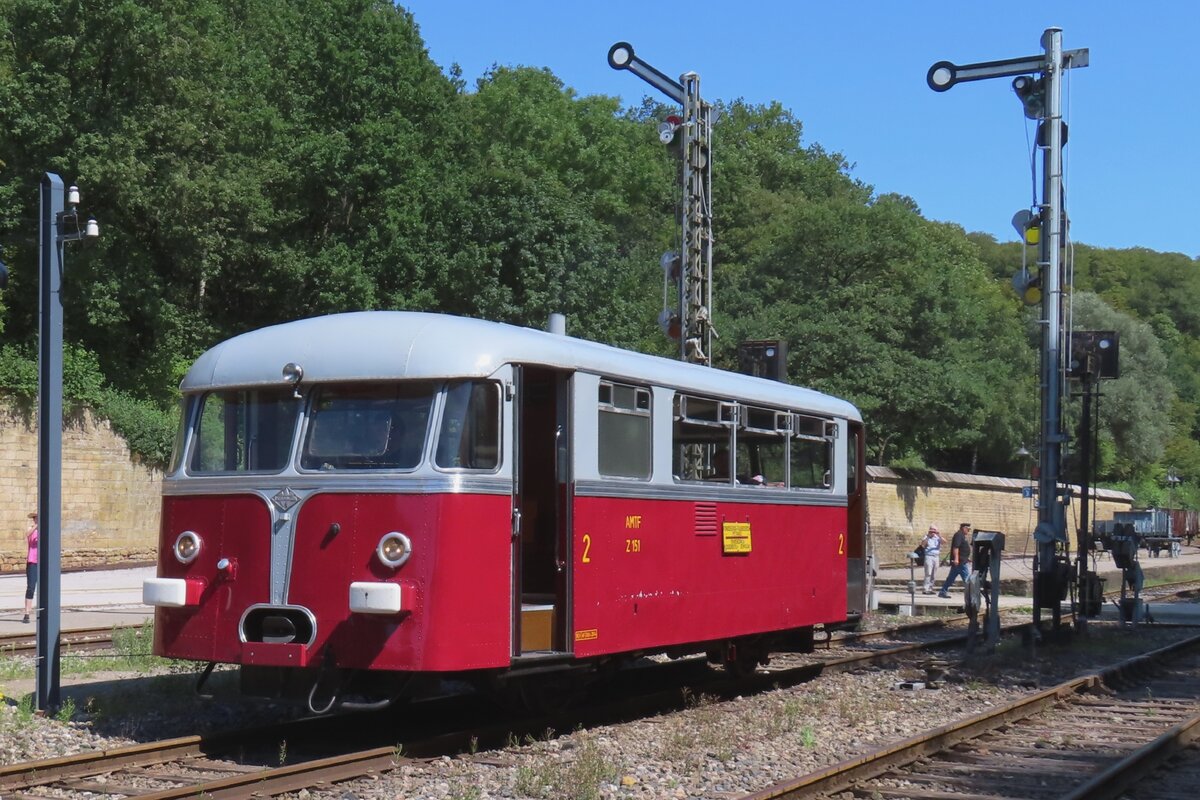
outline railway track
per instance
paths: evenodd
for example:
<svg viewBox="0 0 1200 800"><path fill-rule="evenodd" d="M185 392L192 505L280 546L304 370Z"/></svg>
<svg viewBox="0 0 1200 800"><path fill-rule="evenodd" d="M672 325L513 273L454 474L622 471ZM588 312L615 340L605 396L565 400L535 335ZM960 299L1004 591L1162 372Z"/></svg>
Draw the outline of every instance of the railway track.
<svg viewBox="0 0 1200 800"><path fill-rule="evenodd" d="M1195 597L1200 591L1200 580L1193 579L1160 583L1144 588L1141 593L1143 598L1159 599L1165 597L1184 599ZM1119 591L1106 593L1105 598L1112 601L1121 595Z"/></svg>
<svg viewBox="0 0 1200 800"><path fill-rule="evenodd" d="M889 643L861 652L847 652L844 646L917 633L931 634L946 627L944 619L933 622L838 637L816 662L759 671L745 679L731 679L706 669L702 662L674 662L654 668L655 678L632 676L608 690L608 694L581 711L517 720L470 706L462 697L411 705L400 721L384 712L302 720L253 730L206 737L192 736L103 751L0 767L0 797L23 791L64 796L85 792L115 797L166 798L204 796L213 798L273 795L365 776L425 758L481 747L502 747L514 737L539 736L548 728L563 730L623 722L684 708L698 692L713 697L727 697L799 684L823 674L861 668L908 653L964 643L965 634L906 644ZM307 758L308 742L340 742L352 747L356 735L372 728L394 732L396 743L332 755Z"/></svg>
<svg viewBox="0 0 1200 800"><path fill-rule="evenodd" d="M824 797L853 798L995 798L1096 800L1121 797L1129 787L1138 784L1137 798L1143 797L1141 780L1170 757L1198 770L1196 744L1200 728L1200 637L1193 637L1094 674L1075 679L960 722L947 725L876 752L851 759L746 796L743 800ZM1161 775L1162 797L1195 797L1195 784L1186 785L1186 794L1174 796L1170 772Z"/></svg>
<svg viewBox="0 0 1200 800"><path fill-rule="evenodd" d="M114 631L136 628L141 626L112 626L70 630L62 632L60 636L60 643L63 651L103 649L112 647ZM0 655L11 655L33 653L36 649L36 633L20 633L0 635Z"/></svg>

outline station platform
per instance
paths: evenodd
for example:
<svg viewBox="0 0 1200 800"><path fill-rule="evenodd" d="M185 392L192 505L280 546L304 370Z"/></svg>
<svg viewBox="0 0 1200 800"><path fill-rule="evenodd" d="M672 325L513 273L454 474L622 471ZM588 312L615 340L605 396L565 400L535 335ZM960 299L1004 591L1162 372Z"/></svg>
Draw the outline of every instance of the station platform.
<svg viewBox="0 0 1200 800"><path fill-rule="evenodd" d="M963 582L959 578L949 590L950 599L922 594L923 568L919 566L890 565L876 570L874 602L879 610L906 615L949 613L962 607L963 600ZM1146 584L1184 580L1194 578L1200 580L1200 544L1183 545L1176 556L1163 551L1157 556L1148 555L1142 550L1139 558ZM1000 576L1001 588L1000 605L1002 609L1032 608L1033 556L1026 554L1006 554L1001 563ZM1106 552L1097 558L1095 568L1104 582L1104 593L1112 594L1120 591L1121 573ZM939 590L949 572L949 567L943 563L936 574L935 591ZM909 579L915 581L915 596L909 589Z"/></svg>
<svg viewBox="0 0 1200 800"><path fill-rule="evenodd" d="M65 631L89 628L136 625L153 619L153 608L142 604L142 586L144 579L155 576L155 566L138 567L64 572L61 577L61 629ZM34 633L37 627L33 618L30 623L22 623L26 582L24 574L0 574L0 634Z"/></svg>

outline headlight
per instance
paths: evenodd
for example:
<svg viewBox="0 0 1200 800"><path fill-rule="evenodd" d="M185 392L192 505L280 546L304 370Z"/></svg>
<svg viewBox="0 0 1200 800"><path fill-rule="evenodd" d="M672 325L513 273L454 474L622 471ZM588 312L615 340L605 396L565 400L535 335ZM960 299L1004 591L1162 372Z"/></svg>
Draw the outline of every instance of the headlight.
<svg viewBox="0 0 1200 800"><path fill-rule="evenodd" d="M191 531L185 531L177 537L173 549L175 556L180 563L185 564L191 563L198 555L201 549L201 541L198 535Z"/></svg>
<svg viewBox="0 0 1200 800"><path fill-rule="evenodd" d="M405 534L398 532L389 532L382 537L377 547L377 555L382 563L393 568L397 568L406 562L411 554L412 548L411 541Z"/></svg>

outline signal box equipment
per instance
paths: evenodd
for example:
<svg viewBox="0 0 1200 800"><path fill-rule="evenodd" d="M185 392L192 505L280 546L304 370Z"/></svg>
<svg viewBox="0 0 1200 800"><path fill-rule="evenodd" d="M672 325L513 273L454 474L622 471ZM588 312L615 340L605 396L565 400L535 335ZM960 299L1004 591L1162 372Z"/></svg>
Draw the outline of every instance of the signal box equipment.
<svg viewBox="0 0 1200 800"><path fill-rule="evenodd" d="M782 339L771 340L750 340L740 343L738 347L738 368L741 373L783 382L786 382L787 358L787 341Z"/></svg>

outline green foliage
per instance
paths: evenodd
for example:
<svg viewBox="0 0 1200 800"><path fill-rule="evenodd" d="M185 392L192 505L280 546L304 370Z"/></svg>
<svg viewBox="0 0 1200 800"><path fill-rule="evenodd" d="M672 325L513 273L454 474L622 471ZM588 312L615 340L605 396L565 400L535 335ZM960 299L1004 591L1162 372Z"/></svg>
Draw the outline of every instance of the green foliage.
<svg viewBox="0 0 1200 800"><path fill-rule="evenodd" d="M789 343L789 378L853 400L865 414L875 459L884 464L897 452L920 453L945 468L977 468L981 452L1013 453L1032 430L1033 364L1020 319L958 229L924 221L910 200L896 196L871 197L869 189L846 177L844 162L815 148L801 148L799 123L777 107L753 110L734 106L727 127L719 128L724 163L732 163L714 191L733 198L729 215L740 230L717 239L722 243L717 280L723 288L715 319L729 350L717 355L732 364L732 344L744 338L765 338L785 333Z"/></svg>
<svg viewBox="0 0 1200 800"><path fill-rule="evenodd" d="M1150 326L1112 308L1096 295L1085 292L1075 292L1072 299L1076 327L1081 330L1115 330L1120 336L1120 379L1102 382L1099 408L1101 435L1112 439L1116 448L1116 461L1104 465L1106 477L1127 477L1139 465L1153 464L1161 458L1170 432L1170 412L1175 399L1175 390L1166 374L1166 358Z"/></svg>
<svg viewBox="0 0 1200 800"><path fill-rule="evenodd" d="M114 431L125 439L132 453L150 465L164 467L169 460L179 417L178 407L165 410L149 400L139 399L106 386L98 357L77 346L68 344L64 347L63 388L64 401L78 408L90 408L99 416L109 421ZM38 382L36 354L29 353L28 349L12 345L1 345L0 350L0 392L29 407L36 401Z"/></svg>
<svg viewBox="0 0 1200 800"><path fill-rule="evenodd" d="M38 378L36 354L29 353L28 348L6 343L0 346L0 391L30 401L36 398L38 387Z"/></svg>
<svg viewBox="0 0 1200 800"><path fill-rule="evenodd" d="M163 468L170 460L175 432L179 424L179 410L177 406L164 410L151 402L137 399L115 390L107 389L102 392L96 409L99 414L109 420L114 431L124 438L133 452L151 465Z"/></svg>
<svg viewBox="0 0 1200 800"><path fill-rule="evenodd" d="M580 97L546 69L495 67L468 89L456 71L445 76L430 59L411 14L382 0L206 0L176 5L129 0L4 0L0 15L0 245L8 265L36 264L37 185L45 169L79 184L106 231L98 243L66 249L64 280L66 397L97 409L148 463L166 463L178 414L176 388L191 361L212 344L243 331L295 318L365 308L435 310L541 327L552 310L567 313L572 334L649 352L675 352L654 324L663 299L659 254L676 248L679 163L654 133L667 108L650 100L624 111L612 97ZM720 102L714 138L716 364L732 368L738 340L785 337L790 380L846 397L864 412L873 460L913 468L1020 473L1013 452L1036 443L1038 322L1013 296L1008 280L1022 261L1022 246L926 220L909 197L879 194L852 176L848 158L804 140L802 122L777 103ZM1121 329L1124 378L1105 387L1101 460L1104 477L1149 489L1170 464L1186 479L1176 495L1188 503L1200 481L1200 273L1194 258L1139 249L1115 251L1076 245L1073 251L1077 324ZM0 296L0 391L28 401L36 396L37 272L14 267L9 289Z"/></svg>
<svg viewBox="0 0 1200 800"><path fill-rule="evenodd" d="M1111 250L1075 245L1069 252L1075 289L1073 302L1075 329L1117 330L1121 336L1120 380L1101 384L1101 476L1133 492L1139 505L1163 505L1172 501L1184 507L1198 508L1195 495L1200 483L1200 429L1196 413L1200 406L1200 275L1198 260L1176 253L1157 253L1144 249ZM984 234L971 235L995 279L1006 284L1021 262L1021 246L1016 243L1000 244ZM1165 493L1163 478L1168 467L1174 467L1184 482L1171 497ZM1027 260L1036 259L1035 248L1027 249ZM1076 417L1079 409L1068 407L1067 416Z"/></svg>

